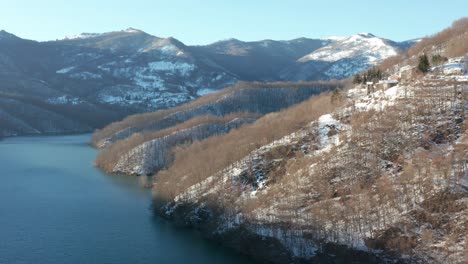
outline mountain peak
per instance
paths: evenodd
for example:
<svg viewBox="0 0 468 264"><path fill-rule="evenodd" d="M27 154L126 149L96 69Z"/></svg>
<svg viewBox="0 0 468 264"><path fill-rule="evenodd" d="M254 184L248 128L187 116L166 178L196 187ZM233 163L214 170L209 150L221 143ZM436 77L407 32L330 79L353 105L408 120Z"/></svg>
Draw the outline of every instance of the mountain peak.
<svg viewBox="0 0 468 264"><path fill-rule="evenodd" d="M360 36L362 37L369 38L377 37L374 35L374 34L366 32L362 32L360 33L356 34Z"/></svg>
<svg viewBox="0 0 468 264"><path fill-rule="evenodd" d="M227 38L229 39L225 39L214 42L216 43L242 43L242 41L238 39L234 38Z"/></svg>
<svg viewBox="0 0 468 264"><path fill-rule="evenodd" d="M302 63L310 61L322 61L330 63L340 62L341 61L343 69L352 68L351 66L347 65L349 59L356 59L364 62L358 67L354 67L358 73L359 71L376 64L389 57L397 54L398 49L398 45L392 42L389 42L384 39L377 37L371 33L359 33L357 34L343 38L336 38L336 41L317 50L297 60ZM335 72L330 72L331 75L341 73L341 68ZM355 72L350 72L349 77Z"/></svg>
<svg viewBox="0 0 468 264"><path fill-rule="evenodd" d="M147 34L143 31L132 27L130 27L124 30L122 30L123 32L130 33L143 33Z"/></svg>
<svg viewBox="0 0 468 264"><path fill-rule="evenodd" d="M165 45L172 45L178 48L184 48L186 47L184 43L183 43L177 39L171 36L172 37L164 38L159 40L159 44L164 46Z"/></svg>
<svg viewBox="0 0 468 264"><path fill-rule="evenodd" d="M327 37L321 40L337 41L340 41L347 38L347 36L331 36Z"/></svg>
<svg viewBox="0 0 468 264"><path fill-rule="evenodd" d="M21 39L15 35L8 32L4 30L0 30L0 40L10 40Z"/></svg>

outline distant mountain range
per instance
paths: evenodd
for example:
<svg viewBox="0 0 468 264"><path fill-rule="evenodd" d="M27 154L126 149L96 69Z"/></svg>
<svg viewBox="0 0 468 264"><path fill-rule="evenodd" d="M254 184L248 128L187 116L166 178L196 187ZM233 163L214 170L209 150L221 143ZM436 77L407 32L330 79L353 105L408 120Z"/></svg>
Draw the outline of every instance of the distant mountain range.
<svg viewBox="0 0 468 264"><path fill-rule="evenodd" d="M240 80L253 81L286 81L342 79L351 76L412 45L414 41L396 42L380 38L368 33L344 37L335 37L324 39L311 39L303 38L287 41L266 40L253 42L245 42L234 39L221 41L205 46L188 46L173 38L161 38L150 35L140 30L130 28L125 30L105 33L86 33L54 41L40 42L23 39L4 31L0 31L0 136L20 134L53 133L89 131L132 113L143 112L172 107L233 84Z"/></svg>

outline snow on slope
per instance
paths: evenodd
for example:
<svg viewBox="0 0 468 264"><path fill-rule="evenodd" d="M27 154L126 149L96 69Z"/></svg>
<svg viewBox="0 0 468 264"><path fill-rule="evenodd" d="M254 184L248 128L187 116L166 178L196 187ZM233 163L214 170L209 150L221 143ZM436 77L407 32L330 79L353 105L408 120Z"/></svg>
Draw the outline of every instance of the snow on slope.
<svg viewBox="0 0 468 264"><path fill-rule="evenodd" d="M103 35L100 33L82 33L80 34L68 36L66 36L62 39L64 40L68 40L83 39L91 38L101 36L99 35Z"/></svg>
<svg viewBox="0 0 468 264"><path fill-rule="evenodd" d="M321 48L299 59L300 62L304 62L313 60L318 61L335 62L345 58L356 57L366 57L369 63L376 64L384 59L397 54L397 49L387 43L382 39L375 36L369 33L361 33L345 38L333 38L337 41L329 45Z"/></svg>
<svg viewBox="0 0 468 264"><path fill-rule="evenodd" d="M416 83L407 86L399 85L386 89L367 94L367 90L357 86L350 90L345 94L352 104L341 109L334 113L324 114L304 128L271 143L258 148L242 159L230 165L223 170L188 188L183 192L176 196L174 203L166 205L165 212L169 217L177 207L186 203L192 204L201 202L199 206L196 211L204 208L205 204L202 202L204 198L224 191L227 183L242 184L241 176L250 170L254 170L257 180L257 188L250 189L246 188L234 203L240 204L242 207L249 199L253 200L263 194L267 194L270 190L270 186L261 173L256 173L254 164L263 164L262 155L275 147L280 146L290 145L294 142L300 142L305 136L307 131L317 135L319 145L315 148L311 148L311 152L307 155L319 157L336 148L337 152L345 152L347 146L340 141L340 135L344 136L350 133L353 127L342 123L334 118L334 114L342 114L355 111L362 112L377 110L382 111L398 102L402 103L405 98L413 98ZM312 257L319 251L313 239L309 239L299 230L290 229L282 230L271 223L280 223L284 219L296 224L306 224L312 221L304 215L300 213L291 217L287 204L292 201L275 194L276 199L271 199L271 203L267 205L263 204L257 206L254 214L245 215L241 212L234 214L226 213L220 217L221 223L215 233L220 234L235 229L244 224L252 232L264 237L275 238L291 252L293 256L307 258ZM364 236L348 228L343 224L334 225L327 223L323 225L325 232L333 232L338 235L336 240L331 236L323 238L324 240L350 246L365 251L369 250L364 241L371 233L369 232ZM308 186L314 183L308 175L313 175L316 165L323 161L319 159L311 159L310 174L304 173L303 169L297 172L299 176L298 184ZM339 197L328 200L335 206L341 206L342 201ZM397 222L400 212L387 224L390 225ZM350 240L342 239L349 236L354 238ZM296 201L303 201L299 195ZM302 209L298 212L307 212ZM304 197L311 199L309 195Z"/></svg>
<svg viewBox="0 0 468 264"><path fill-rule="evenodd" d="M64 68L56 71L57 74L65 74L73 70L74 68L75 70L75 66L71 66L71 67Z"/></svg>
<svg viewBox="0 0 468 264"><path fill-rule="evenodd" d="M97 37L102 36L106 34L108 34L111 32L108 32L104 33L82 33L74 35L65 36L62 40L72 40L85 39ZM137 29L132 28L128 28L124 30L119 31L121 32L130 33L138 33L143 32Z"/></svg>
<svg viewBox="0 0 468 264"><path fill-rule="evenodd" d="M369 33L362 33L346 37L340 37L334 36L323 39L324 43L327 42L326 45L296 60L294 64L285 68L282 73L282 78L286 80L315 80L320 79L324 80L339 79L350 77L375 65L387 58L398 54L398 51L406 47L403 43L399 43L377 37Z"/></svg>

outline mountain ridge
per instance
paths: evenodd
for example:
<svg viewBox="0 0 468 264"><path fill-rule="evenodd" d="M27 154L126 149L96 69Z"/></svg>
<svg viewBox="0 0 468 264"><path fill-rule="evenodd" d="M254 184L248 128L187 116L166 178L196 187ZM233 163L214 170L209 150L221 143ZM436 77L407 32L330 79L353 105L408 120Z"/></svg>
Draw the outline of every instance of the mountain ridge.
<svg viewBox="0 0 468 264"><path fill-rule="evenodd" d="M187 102L206 94L231 86L239 81L260 81L264 82L289 81L311 81L348 78L351 72L339 72L331 76L322 73L325 68L333 67L333 63L327 62L302 63L297 60L318 49L333 45L337 40L299 38L291 40L266 40L246 42L235 39L222 40L208 45L198 46L187 45L173 37L161 38L133 28L101 33L85 33L60 40L42 42L23 39L5 31L0 33L0 79L4 85L0 89L0 96L12 95L23 98L18 104L29 109L25 102L37 101L64 109L91 106L99 113L105 113L102 123L84 124L76 126L84 129L97 128L130 114L168 108ZM14 125L0 127L0 134L5 135L24 134L23 124L31 123L23 118ZM349 56L349 61L368 67L373 65ZM47 133L45 129L38 129L32 126L31 133ZM54 122L45 121L56 126ZM7 117L11 120L11 114Z"/></svg>
<svg viewBox="0 0 468 264"><path fill-rule="evenodd" d="M183 42L172 36L164 37L157 36L140 29L132 27L127 27L129 28L119 30L100 32L83 32L73 35L67 35L62 38L53 39L49 40L43 40L41 41L32 39L24 38L20 36L3 29L0 30L0 34L5 33L13 36L18 39L34 41L40 43L57 42L70 40L79 39L79 36L83 36L83 38L92 38L110 34L122 34L137 33L146 35L161 39L175 39L183 43ZM233 37L225 39L221 39L210 43L204 44L195 44L185 45L188 46L196 47L199 46L207 46L222 42L236 41L243 43L251 43L274 42L291 42L307 40L324 40L322 41L330 40L334 41L353 36L359 35L364 36L377 37L389 40L389 39L381 37L369 32L359 32L352 35L346 36L332 36L312 38L313 37L298 37L290 39L270 39L270 38L255 40L250 40L248 41ZM420 40L422 38L415 38L401 41L393 41L397 43L402 43L416 41Z"/></svg>

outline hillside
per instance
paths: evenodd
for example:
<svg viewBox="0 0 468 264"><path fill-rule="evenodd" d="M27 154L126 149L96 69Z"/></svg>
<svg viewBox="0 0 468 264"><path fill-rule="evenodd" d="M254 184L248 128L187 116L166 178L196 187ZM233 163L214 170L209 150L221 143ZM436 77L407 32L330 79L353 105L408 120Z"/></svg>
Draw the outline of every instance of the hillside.
<svg viewBox="0 0 468 264"><path fill-rule="evenodd" d="M103 150L96 159L96 165L104 169L109 172L139 175L149 175L157 173L160 170L168 167L173 158L171 150L177 146L204 139L209 137L226 133L245 124L254 122L258 116L254 114L240 114L235 113L222 117L207 116L195 117L185 122L166 129L140 132L132 134L132 136L118 141Z"/></svg>
<svg viewBox="0 0 468 264"><path fill-rule="evenodd" d="M172 163L168 168L155 175L153 186L156 212L180 224L195 227L208 237L260 260L277 263L327 262L336 263L362 262L375 263L463 263L467 257L468 175L467 171L468 139L466 119L468 88L466 69L468 19L463 19L454 23L452 27L424 40L402 55L389 59L379 66L384 74L373 83L355 84L341 90L322 94L282 111L265 115L254 123L174 149ZM431 58L433 68L425 74L417 70L418 60L425 53ZM436 55L447 60L432 59Z"/></svg>
<svg viewBox="0 0 468 264"><path fill-rule="evenodd" d="M242 80L247 81L280 81L278 80L288 81L288 79L280 77L280 72L288 65L293 64L304 55L323 47L334 41L328 40L301 38L287 41L281 41L267 40L252 42L244 42L236 39L232 39L221 41L205 46L195 46L191 48L195 52L203 54L208 57L227 70L233 73ZM319 78L310 78L305 80L319 80Z"/></svg>
<svg viewBox="0 0 468 264"><path fill-rule="evenodd" d="M221 137L207 140L176 152L173 166L158 175L154 187L155 194L160 205L160 213L179 222L199 227L210 236L228 239L230 233L245 229L254 236L266 237L279 242L292 257L312 258L322 253L321 246L327 243L345 245L352 249L375 253L382 258L438 263L448 259L453 263L461 263L466 242L467 189L466 180L466 125L460 111L467 105L459 96L454 97L452 92L459 93L452 85L423 81L375 92L367 99L367 89L354 88L347 92L344 105L329 114L316 110L310 117L317 120L304 128L280 139L272 137L265 142L273 142L256 149L248 149L248 142L255 142L250 136L255 130L242 129ZM443 108L433 106L441 96L445 98ZM405 107L410 101L415 110ZM421 97L427 99L416 104ZM240 138L247 138L245 144Z"/></svg>
<svg viewBox="0 0 468 264"><path fill-rule="evenodd" d="M217 135L228 133L231 129L236 128L245 123L251 123L263 115L281 110L306 100L322 92L342 87L343 83L335 82L311 82L294 84L288 83L240 83L234 87L202 97L190 103L166 110L131 116L121 121L113 123L101 130L96 131L93 136L93 144L102 150L96 161L97 165L109 172L118 172L130 174L154 174L170 165L171 150L176 146L193 142Z"/></svg>
<svg viewBox="0 0 468 264"><path fill-rule="evenodd" d="M17 114L6 106L0 104L0 136L62 132L74 132L89 131L132 114L152 111L173 107L194 100L199 97L233 85L239 81L310 81L346 78L350 76L350 72L337 73L329 76L320 74L323 62L316 60L303 63L301 58L313 52L333 45L333 49L348 49L335 39L311 39L303 38L286 41L267 40L252 42L245 42L233 39L219 42L204 46L188 46L176 39L156 37L136 29L130 28L125 30L102 33L85 33L54 41L40 42L23 39L4 31L0 31L0 98L24 110L24 114ZM344 59L362 64L362 54L358 51L347 55ZM362 67L371 66L393 53L386 53L369 63L364 63ZM284 74L284 72L297 67L305 74L299 75ZM404 45L389 41L385 41L386 48L395 49ZM88 118L90 112L95 114L95 119ZM336 62L327 63L329 68Z"/></svg>

